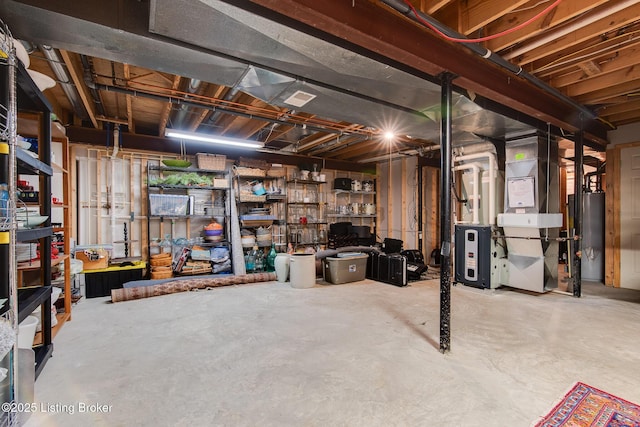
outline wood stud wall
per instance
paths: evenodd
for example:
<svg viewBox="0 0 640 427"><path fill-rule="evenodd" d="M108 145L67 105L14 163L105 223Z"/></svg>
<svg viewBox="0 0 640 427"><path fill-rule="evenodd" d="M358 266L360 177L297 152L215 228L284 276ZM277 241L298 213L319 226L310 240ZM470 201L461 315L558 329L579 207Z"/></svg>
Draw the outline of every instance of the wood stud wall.
<svg viewBox="0 0 640 427"><path fill-rule="evenodd" d="M620 190L620 154L621 146L616 146L611 149L607 150L607 158L606 171L607 177L605 189L605 286L620 287Z"/></svg>

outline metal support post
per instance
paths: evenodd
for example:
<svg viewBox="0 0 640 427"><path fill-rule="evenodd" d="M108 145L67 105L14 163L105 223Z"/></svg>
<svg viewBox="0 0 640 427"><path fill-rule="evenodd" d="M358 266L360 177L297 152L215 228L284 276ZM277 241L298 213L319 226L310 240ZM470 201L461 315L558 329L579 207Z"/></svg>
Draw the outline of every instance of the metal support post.
<svg viewBox="0 0 640 427"><path fill-rule="evenodd" d="M581 297L581 259L582 237L582 218L583 196L583 164L584 160L583 147L583 131L581 130L576 134L575 147L574 166L575 170L574 175L574 242L573 246L574 250L572 254L573 276L573 297Z"/></svg>
<svg viewBox="0 0 640 427"><path fill-rule="evenodd" d="M452 81L455 77L449 73L442 73L441 78L441 165L440 200L441 257L440 264L441 271L440 280L440 351L444 353L450 351L450 296L451 292L450 271L451 243L451 196L452 174L451 168L452 150L451 136L452 132Z"/></svg>

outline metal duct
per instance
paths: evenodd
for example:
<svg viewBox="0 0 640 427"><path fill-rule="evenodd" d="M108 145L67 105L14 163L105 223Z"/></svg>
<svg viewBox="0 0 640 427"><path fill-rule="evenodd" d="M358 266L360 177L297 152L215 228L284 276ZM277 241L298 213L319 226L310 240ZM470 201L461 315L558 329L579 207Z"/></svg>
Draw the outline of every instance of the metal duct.
<svg viewBox="0 0 640 427"><path fill-rule="evenodd" d="M173 104L184 104L192 107L203 108L208 108L214 111L223 111L228 114L249 118L261 120L271 123L275 123L298 127L302 127L303 125L289 122L285 120L267 118L258 116L254 114L250 114L226 109L219 106L208 106L192 101L180 99L180 100L170 96L147 93L120 87L101 84L92 81L85 81L86 85L95 91L99 90L108 91L130 95L136 97L143 97ZM306 128L319 132L332 133L341 134L341 131L305 124Z"/></svg>
<svg viewBox="0 0 640 427"><path fill-rule="evenodd" d="M106 116L103 104L102 104L100 96L98 92L95 88L95 84L93 79L93 75L89 58L85 55L80 55L81 60L83 68L84 76L84 81L87 86L90 90L94 104L95 105L99 115Z"/></svg>
<svg viewBox="0 0 640 427"><path fill-rule="evenodd" d="M186 129L187 127L185 122L187 119L188 108L190 108L185 104L181 104L178 108L174 116L173 120L169 120L173 128L182 129ZM188 86L186 90L188 94L185 95L185 99L189 99L189 94L194 94L198 91L201 85L201 80L192 78L189 82Z"/></svg>
<svg viewBox="0 0 640 427"><path fill-rule="evenodd" d="M12 19L12 31L21 37L71 51L232 87L240 82L238 87L256 97L285 108L294 108L284 102L295 90L312 91L318 97L297 110L327 118L381 128L394 127L400 133L431 141L439 141L439 128L440 90L439 85L301 32L273 22L217 0L154 0L146 6L138 2L128 2L126 19L120 28L109 28L109 9L97 0L88 0L85 9L105 10L106 16L74 17L8 0L0 10ZM457 118L466 116L468 106L474 104L460 95L453 93L453 136L456 141ZM514 120L505 119L504 132L533 128ZM467 117L464 124L465 138L483 132L469 132L469 126L481 122ZM491 137L500 138L502 129L493 129ZM91 42L87 43L86 34L91 34ZM503 117L496 113L488 113L497 117Z"/></svg>
<svg viewBox="0 0 640 427"><path fill-rule="evenodd" d="M75 115L79 117L83 120L87 120L89 118L88 113L79 97L79 95L75 86L71 80L65 67L61 59L55 49L48 45L42 44L39 48L49 63L57 79L70 102L74 111Z"/></svg>

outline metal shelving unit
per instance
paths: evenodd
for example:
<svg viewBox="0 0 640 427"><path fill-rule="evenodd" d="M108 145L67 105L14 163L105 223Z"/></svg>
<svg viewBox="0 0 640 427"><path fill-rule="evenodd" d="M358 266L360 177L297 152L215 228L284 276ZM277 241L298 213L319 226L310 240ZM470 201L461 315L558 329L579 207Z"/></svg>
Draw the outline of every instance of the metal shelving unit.
<svg viewBox="0 0 640 427"><path fill-rule="evenodd" d="M241 229L248 230L254 233L261 227L270 227L271 233L271 243L258 242L256 234L256 241L255 246L265 251L274 243L277 252L284 252L286 249L287 241L286 237L287 231L287 226L285 218L286 213L285 211L286 193L285 178L282 176L268 176L245 175L241 173L236 173L233 178L235 187L236 201L240 218ZM249 182L262 182L265 188L277 187L281 190L278 194L268 193L261 195L247 194L247 191L243 191L243 186L245 190ZM268 208L270 212L264 216L272 219L254 221L246 218L251 214L251 208ZM251 247L243 247L243 252L251 251Z"/></svg>
<svg viewBox="0 0 640 427"><path fill-rule="evenodd" d="M327 237L328 234L326 216L326 203L320 199L325 198L320 186L327 183L324 181L320 181L307 179L291 179L287 181L288 194L287 209L287 222L290 230L289 237L289 242L296 246L326 246L328 242Z"/></svg>
<svg viewBox="0 0 640 427"><path fill-rule="evenodd" d="M53 173L50 148L51 134L50 114L52 109L50 104L32 80L23 65L16 58L13 40L7 27L0 20L0 81L2 97L0 101L0 150L2 161L0 165L0 181L8 186L8 209L4 213L0 226L0 274L2 281L0 299L6 299L1 313L17 334L18 324L36 309L42 306L42 343L34 348L35 356L35 378L39 375L53 351L50 310L51 304L51 263L42 263L40 285L28 288L18 288L15 249L16 242L37 241L40 245L40 259L51 259L51 239L53 231L51 224L51 177ZM49 217L42 226L34 229L18 229L15 215L17 179L19 173L38 176L40 196L40 213ZM39 158L33 158L17 146L17 110L37 113L39 118ZM2 381L0 388L3 402L17 401L18 375L18 351L17 342L0 363L8 372L7 378ZM0 419L2 425L14 425L19 422L19 413L3 413Z"/></svg>
<svg viewBox="0 0 640 427"><path fill-rule="evenodd" d="M183 221L186 228L185 236L187 240L193 236L192 224L197 221L198 226L204 226L207 220L224 217L224 236L222 240L215 242L201 242L197 245L208 248L217 247L227 247L231 257L232 248L229 238L230 234L229 205L229 183L224 171L192 168L175 167L149 163L147 167L147 196L148 200L147 229L147 252L150 258L153 249L152 245L151 228L152 221L159 221L160 238L169 233L174 240L176 237L174 227L176 221ZM155 195L168 195L191 196L185 214L173 214L153 213L151 207L151 198ZM163 178L172 174L190 174L192 173L210 177L215 185L190 185L174 184L162 182ZM166 221L170 222L170 231L165 230ZM149 277L152 272L149 268Z"/></svg>

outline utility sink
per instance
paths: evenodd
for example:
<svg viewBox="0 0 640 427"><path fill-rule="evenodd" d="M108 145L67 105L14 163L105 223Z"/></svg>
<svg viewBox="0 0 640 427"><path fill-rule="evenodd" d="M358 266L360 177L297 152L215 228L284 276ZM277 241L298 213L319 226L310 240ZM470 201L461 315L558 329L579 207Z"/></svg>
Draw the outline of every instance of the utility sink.
<svg viewBox="0 0 640 427"><path fill-rule="evenodd" d="M563 217L561 213L538 213L540 214L524 213L520 214L516 213L503 213L498 215L497 220L498 226L503 227L539 228L551 228L562 227L563 221Z"/></svg>

